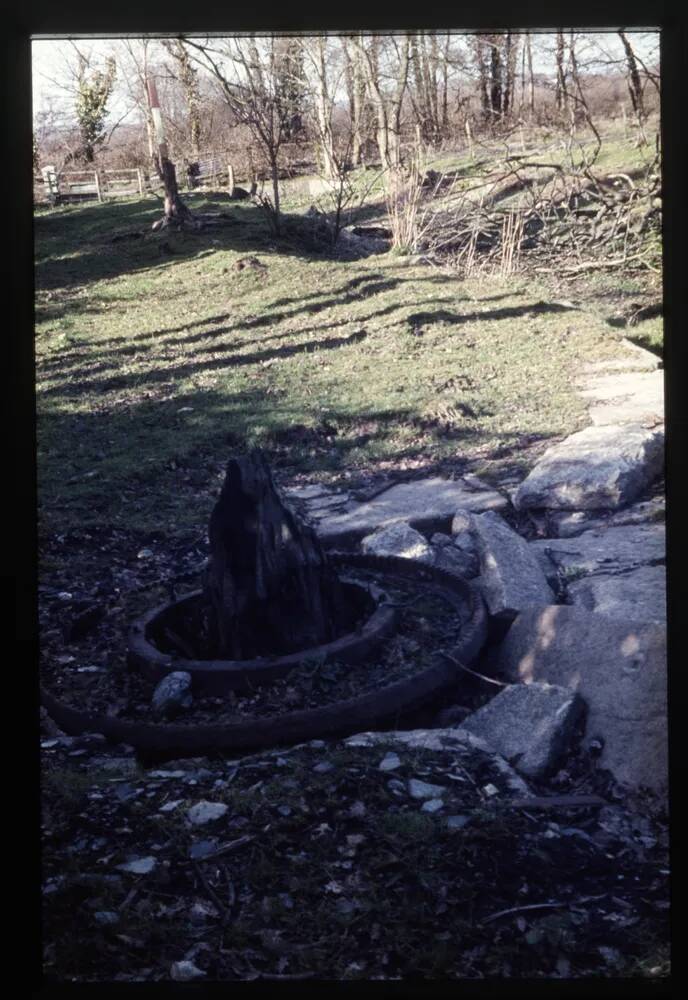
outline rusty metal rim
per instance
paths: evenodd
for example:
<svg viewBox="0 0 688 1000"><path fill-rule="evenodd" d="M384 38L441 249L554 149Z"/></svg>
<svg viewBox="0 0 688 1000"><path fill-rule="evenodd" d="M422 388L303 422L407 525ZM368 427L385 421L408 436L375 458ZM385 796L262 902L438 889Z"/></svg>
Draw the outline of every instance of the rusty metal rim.
<svg viewBox="0 0 688 1000"><path fill-rule="evenodd" d="M132 624L128 638L128 662L131 668L139 669L149 681L156 683L172 671L186 671L192 676L193 691L214 694L225 693L230 690L246 691L282 678L301 663L308 660L326 663L335 660L347 663L357 663L383 642L393 631L397 616L394 607L379 605L361 627L334 640L299 652L277 657L259 657L249 660L192 660L161 652L149 638L150 632L163 613L175 607L181 608L185 603L195 600L202 592L197 590L173 602L167 602L146 613ZM378 602L386 596L379 587L373 586L368 589Z"/></svg>
<svg viewBox="0 0 688 1000"><path fill-rule="evenodd" d="M438 655L433 655L428 667L413 676L356 697L324 706L241 723L193 726L130 722L77 710L56 698L41 686L41 702L56 723L70 736L90 732L100 733L110 740L131 745L147 756L159 758L205 754L214 752L241 753L293 744L324 737L335 738L393 722L401 714L419 708L453 684L463 675L460 668ZM463 629L459 643L449 651L453 657L467 665L474 661L484 644L487 634L487 613L479 592L469 582L451 573L396 558L346 555L348 566L389 572L445 585L447 589L463 595L469 604L470 619Z"/></svg>

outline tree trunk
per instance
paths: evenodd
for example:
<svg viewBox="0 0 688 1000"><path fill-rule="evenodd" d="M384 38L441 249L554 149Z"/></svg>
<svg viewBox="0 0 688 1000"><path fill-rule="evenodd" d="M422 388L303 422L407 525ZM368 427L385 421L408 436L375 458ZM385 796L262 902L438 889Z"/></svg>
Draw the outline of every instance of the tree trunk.
<svg viewBox="0 0 688 1000"><path fill-rule="evenodd" d="M237 659L294 652L327 642L335 638L337 610L342 599L338 578L329 565L313 529L299 521L282 503L274 487L268 465L262 453L258 450L229 461L220 497L211 515L209 527L210 558L204 581L205 604L210 646L218 657Z"/></svg>
<svg viewBox="0 0 688 1000"><path fill-rule="evenodd" d="M189 224L193 227L195 221L193 215L183 201L178 190L176 171L173 163L165 156L160 155L158 162L159 171L164 187L164 210L163 219L153 224L154 231L173 225Z"/></svg>
<svg viewBox="0 0 688 1000"><path fill-rule="evenodd" d="M568 103L568 96L566 86L564 64L565 48L565 44L563 31L558 31L557 36L556 59L556 88L555 97L557 110L561 112L565 111Z"/></svg>
<svg viewBox="0 0 688 1000"><path fill-rule="evenodd" d="M535 109L535 94L531 40L529 31L526 35L525 46L527 54L528 69L529 75L529 97L528 104L531 120L534 115Z"/></svg>

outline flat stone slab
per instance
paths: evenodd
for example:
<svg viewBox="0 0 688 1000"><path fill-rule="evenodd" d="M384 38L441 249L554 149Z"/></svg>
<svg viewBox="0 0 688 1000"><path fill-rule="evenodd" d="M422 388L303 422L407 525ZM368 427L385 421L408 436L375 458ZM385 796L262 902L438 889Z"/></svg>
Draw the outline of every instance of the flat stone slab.
<svg viewBox="0 0 688 1000"><path fill-rule="evenodd" d="M616 509L629 503L662 472L664 459L664 435L662 430L643 427L638 424L608 426L589 426L548 449L514 494L514 505L517 509L540 508L580 511L590 509Z"/></svg>
<svg viewBox="0 0 688 1000"><path fill-rule="evenodd" d="M569 602L574 606L630 622L666 622L666 571L664 566L643 566L631 572L612 576L603 574L587 577L569 584L567 590Z"/></svg>
<svg viewBox="0 0 688 1000"><path fill-rule="evenodd" d="M604 360L587 364L583 368L584 373L597 374L620 371L650 371L657 370L661 364L658 356L624 338L621 342L625 353L624 357Z"/></svg>
<svg viewBox="0 0 688 1000"><path fill-rule="evenodd" d="M504 689L486 704L468 717L462 724L462 728L485 740L513 766L527 777L540 779L554 770L569 746L576 726L584 710L584 703L580 697L569 689L539 682L528 684L514 684Z"/></svg>
<svg viewBox="0 0 688 1000"><path fill-rule="evenodd" d="M528 543L531 550L541 556L543 568L548 560L567 576L577 576L603 573L609 575L630 570L663 560L666 554L666 542L665 525L661 523L608 527L586 531L574 538L562 539L538 539Z"/></svg>
<svg viewBox="0 0 688 1000"><path fill-rule="evenodd" d="M625 509L622 509L607 517L595 517L593 512L584 511L574 512L554 512L549 515L548 525L551 532L561 538L575 537L585 531L602 528L651 523L656 523L664 520L665 510L665 496L659 496L646 501L639 502Z"/></svg>
<svg viewBox="0 0 688 1000"><path fill-rule="evenodd" d="M634 787L645 786L658 790L666 790L668 774L666 647L666 627L655 623L626 622L571 606L557 605L539 609L529 609L519 615L499 647L494 667L513 683L547 682L577 692L587 704L586 739L601 738L603 745L600 764L611 771L618 781Z"/></svg>
<svg viewBox="0 0 688 1000"><path fill-rule="evenodd" d="M590 416L594 425L601 425L635 423L654 418L661 423L664 418L664 373L660 370L648 372L607 373L590 379L579 391L582 397L591 401Z"/></svg>
<svg viewBox="0 0 688 1000"><path fill-rule="evenodd" d="M352 502L344 512L324 515L314 527L322 543L327 547L354 542L382 527L397 522L404 522L418 530L428 532L449 531L455 511L461 507L473 512L504 509L509 503L501 494L477 482L473 476L470 481L433 478L394 485L369 501L360 503Z"/></svg>
<svg viewBox="0 0 688 1000"><path fill-rule="evenodd" d="M554 602L554 595L546 579L538 557L523 538L511 529L499 515L492 510L472 517L471 532L475 538L480 561L480 588L491 615L514 615L525 608Z"/></svg>

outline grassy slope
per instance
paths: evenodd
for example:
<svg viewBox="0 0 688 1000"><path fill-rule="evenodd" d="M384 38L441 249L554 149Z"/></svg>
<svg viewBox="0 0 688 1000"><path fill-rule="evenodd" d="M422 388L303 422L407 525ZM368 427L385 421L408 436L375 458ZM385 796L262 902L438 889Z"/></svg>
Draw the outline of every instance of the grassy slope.
<svg viewBox="0 0 688 1000"><path fill-rule="evenodd" d="M276 244L257 209L235 203L229 209L233 221L221 230L113 241L112 236L135 229L147 231L160 209L149 199L39 211L36 220L36 330L39 476L42 530L49 531L101 521L143 528L199 525L204 521L220 470L232 449L251 443L265 446L286 478L298 472L334 479L362 470L408 467L431 470L444 461L493 475L516 463L530 463L551 437L562 437L587 421L571 381L584 359L616 353L619 335L593 314L553 303L545 289L527 280L469 282L386 253L357 260L341 260L308 251L294 235ZM257 254L268 270L232 267L245 254Z"/></svg>

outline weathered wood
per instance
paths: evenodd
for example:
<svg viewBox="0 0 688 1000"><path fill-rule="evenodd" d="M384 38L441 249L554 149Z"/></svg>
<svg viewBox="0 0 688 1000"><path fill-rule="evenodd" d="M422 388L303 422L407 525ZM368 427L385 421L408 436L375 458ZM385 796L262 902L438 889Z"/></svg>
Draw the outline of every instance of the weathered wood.
<svg viewBox="0 0 688 1000"><path fill-rule="evenodd" d="M238 659L297 651L331 641L336 635L335 623L342 596L337 576L329 565L313 529L302 523L282 503L273 484L269 468L262 453L256 450L229 462L220 497L211 515L209 528L210 558L204 581L204 589L209 640L217 655Z"/></svg>

